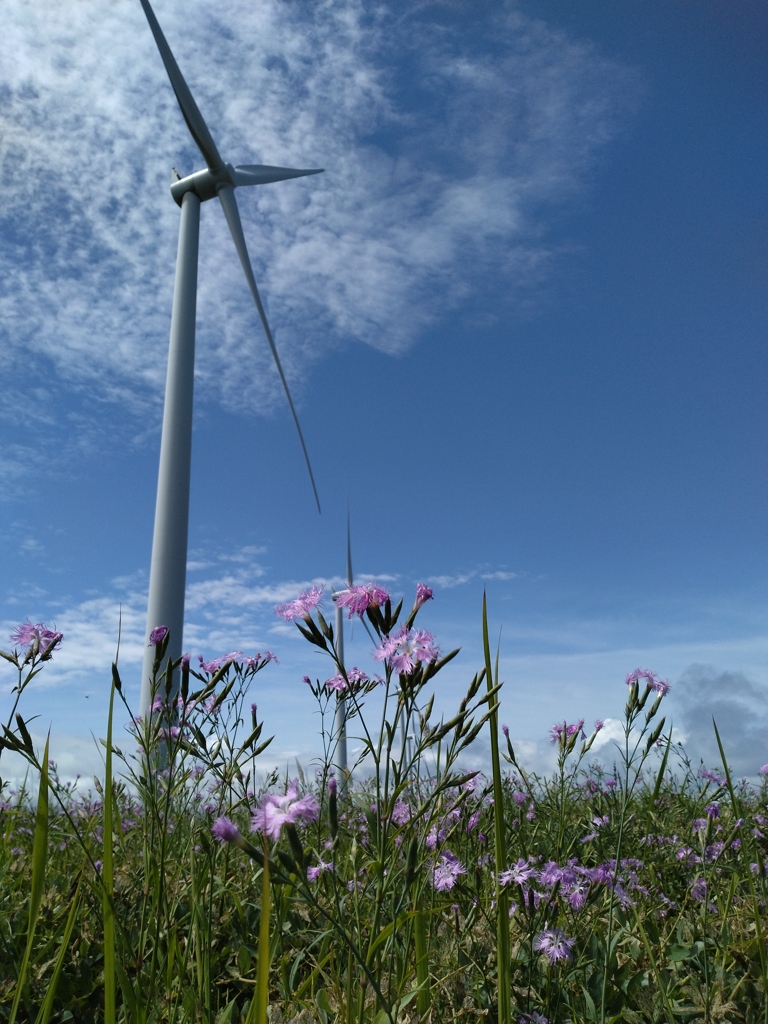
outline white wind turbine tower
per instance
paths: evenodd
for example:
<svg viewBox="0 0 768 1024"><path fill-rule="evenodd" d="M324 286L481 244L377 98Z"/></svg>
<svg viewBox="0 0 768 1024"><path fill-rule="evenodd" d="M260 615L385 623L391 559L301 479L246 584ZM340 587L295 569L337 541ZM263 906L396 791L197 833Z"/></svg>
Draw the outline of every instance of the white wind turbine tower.
<svg viewBox="0 0 768 1024"><path fill-rule="evenodd" d="M335 757L335 763L340 772L342 790L346 789L348 778L348 773L346 716L346 696L340 691L337 695L334 732L337 742ZM345 666L343 608L337 604L335 611L336 641L337 652L340 663ZM351 552L350 518L348 510L347 523L347 547L346 576L348 588L353 588L353 578Z"/></svg>
<svg viewBox="0 0 768 1024"><path fill-rule="evenodd" d="M319 512L319 500L306 446L251 266L235 196L235 187L270 183L320 172L261 165L232 165L224 162L173 56L148 0L140 0L187 126L205 161L206 168L183 178L174 170L170 192L181 209L181 219L173 302L152 553L145 644L153 628L164 624L171 632L167 658L175 659L181 656L186 574L191 450L195 332L200 203L217 197L223 210L283 386L302 447ZM154 650L146 647L142 672L140 714L145 714L150 705Z"/></svg>

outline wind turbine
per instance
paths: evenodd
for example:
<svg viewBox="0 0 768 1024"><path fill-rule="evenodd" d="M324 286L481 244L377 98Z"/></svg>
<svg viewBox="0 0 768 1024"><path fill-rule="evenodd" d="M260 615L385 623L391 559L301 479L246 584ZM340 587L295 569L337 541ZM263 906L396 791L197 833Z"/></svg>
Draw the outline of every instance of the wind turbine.
<svg viewBox="0 0 768 1024"><path fill-rule="evenodd" d="M342 791L346 790L348 765L347 758L346 711L346 698L343 692L338 692L335 714L334 733L337 740L335 755L335 763L341 775L341 781ZM343 608L337 604L335 611L336 643L339 662L344 666L344 631ZM350 518L348 509L347 524L347 549L346 572L347 584L350 589L353 585L353 579L351 553Z"/></svg>
<svg viewBox="0 0 768 1024"><path fill-rule="evenodd" d="M191 450L194 357L200 203L217 197L223 210L285 392L304 455L318 509L320 505L311 465L298 418L254 277L240 219L235 193L237 187L264 184L317 173L322 169L304 170L262 165L232 165L223 161L207 126L184 79L148 0L140 0L188 129L207 167L183 178L173 169L171 194L181 209L181 218L174 291L148 601L146 644L154 627L165 625L171 632L166 658L175 659L181 656L186 573ZM142 672L140 713L145 715L150 705L154 650L146 647Z"/></svg>

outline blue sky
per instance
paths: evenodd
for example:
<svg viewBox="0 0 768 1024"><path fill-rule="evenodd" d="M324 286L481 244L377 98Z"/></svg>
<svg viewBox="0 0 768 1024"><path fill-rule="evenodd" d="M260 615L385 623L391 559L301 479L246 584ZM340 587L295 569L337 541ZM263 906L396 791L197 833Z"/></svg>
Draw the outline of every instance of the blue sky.
<svg viewBox="0 0 768 1024"><path fill-rule="evenodd" d="M768 759L766 584L766 151L768 14L756 0L483 3L359 4L346 0L320 5L192 0L182 8L158 1L155 11L222 153L231 161L326 167L324 175L240 192L239 202L254 265L307 439L323 507L318 518L296 437L219 209L203 206L186 647L209 656L234 648L274 650L281 662L262 673L256 699L275 738L272 762L316 754L316 720L301 677L326 671L311 650L271 610L311 582L341 583L349 500L355 573L409 596L422 579L436 590L421 619L445 648L463 647L438 689L438 705L450 712L479 663L482 592L487 588L492 632L501 633L502 717L534 768L550 764L547 730L554 720L621 716L626 671L645 664L670 679L669 713L694 756L714 760L710 715L715 713L738 771L750 774ZM99 766L91 734L102 735L120 607L123 615L122 666L137 698L179 209L167 192L171 165L188 174L200 166L137 2L86 0L74 7L7 0L0 52L0 356L3 368L0 621L3 636L25 617L55 623L66 635L62 652L25 697L39 736L52 723L54 753L67 773ZM370 645L358 626L351 644L356 663L368 666ZM14 681L3 669L2 703Z"/></svg>

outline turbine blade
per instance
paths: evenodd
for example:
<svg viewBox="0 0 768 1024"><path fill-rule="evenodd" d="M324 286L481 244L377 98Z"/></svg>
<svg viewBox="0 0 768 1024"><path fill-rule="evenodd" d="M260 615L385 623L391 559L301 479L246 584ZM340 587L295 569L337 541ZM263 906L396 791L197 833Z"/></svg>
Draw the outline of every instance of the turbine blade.
<svg viewBox="0 0 768 1024"><path fill-rule="evenodd" d="M231 186L225 185L219 189L218 194L236 249L255 303L283 386L303 451L319 513L321 511L318 493L307 449L297 415L275 344L254 277L242 227L234 190Z"/></svg>
<svg viewBox="0 0 768 1024"><path fill-rule="evenodd" d="M149 0L140 0L185 121L195 142L200 150L210 171L218 170L223 164L215 143L177 64L150 4Z"/></svg>
<svg viewBox="0 0 768 1024"><path fill-rule="evenodd" d="M304 176L322 173L323 169L294 169L264 165L238 165L234 170L234 181L237 186L243 186L269 183Z"/></svg>
<svg viewBox="0 0 768 1024"><path fill-rule="evenodd" d="M346 567L347 583L350 589L353 585L352 558L351 551L351 537L349 504L348 503L347 518L347 556Z"/></svg>

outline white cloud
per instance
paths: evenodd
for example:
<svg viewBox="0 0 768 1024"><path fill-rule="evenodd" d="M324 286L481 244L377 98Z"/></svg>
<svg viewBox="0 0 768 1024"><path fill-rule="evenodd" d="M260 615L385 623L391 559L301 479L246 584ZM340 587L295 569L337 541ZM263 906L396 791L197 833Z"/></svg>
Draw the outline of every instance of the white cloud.
<svg viewBox="0 0 768 1024"><path fill-rule="evenodd" d="M615 748L615 744L622 745L624 738L624 722L620 720L608 717L604 720L603 727L597 735L593 743L591 750L596 753L605 747L610 745Z"/></svg>
<svg viewBox="0 0 768 1024"><path fill-rule="evenodd" d="M465 584L471 582L476 576L476 572L449 574L429 576L427 582L436 586L446 589L451 589Z"/></svg>
<svg viewBox="0 0 768 1024"><path fill-rule="evenodd" d="M297 386L328 349L358 341L389 353L403 352L426 325L457 305L487 275L509 291L540 275L552 254L543 234L543 204L557 203L581 185L599 147L607 141L638 88L632 76L595 52L507 8L452 25L442 8L415 4L405 12L341 1L319 5L192 0L184 5L158 4L158 16L223 155L233 161L326 166L326 174L239 193L246 234L288 375ZM156 419L163 384L178 217L167 190L171 164L186 173L201 165L181 118L138 2L85 0L73 5L6 0L0 46L0 160L4 190L0 218L0 359L34 406L43 408L62 385L82 392L81 417L91 425L90 443L102 443L98 409L104 401L120 405L144 429ZM220 213L212 202L203 208L197 373L199 398L244 410L270 411L279 396L275 375ZM5 453L16 471L25 466L25 450Z"/></svg>
<svg viewBox="0 0 768 1024"><path fill-rule="evenodd" d="M508 570L473 569L462 573L446 574L428 577L428 583L444 589L452 589L466 584L478 579L485 581L507 582L516 579L521 578L524 574Z"/></svg>
<svg viewBox="0 0 768 1024"><path fill-rule="evenodd" d="M48 756L55 763L57 774L62 783L77 781L77 793L86 794L93 789L93 776L103 781L104 775L103 749L97 739L64 732L52 732ZM28 790L37 791L38 781L28 764L21 756L11 751L4 750L2 755L1 770L3 779L13 788L18 787L26 780ZM47 736L33 730L31 736L37 756L42 757Z"/></svg>

